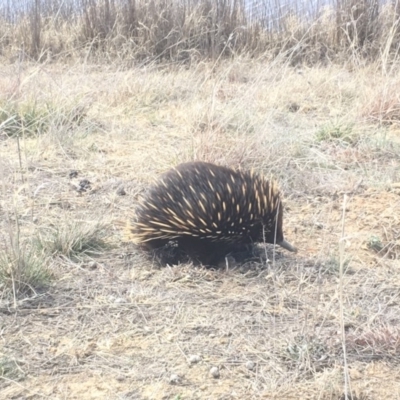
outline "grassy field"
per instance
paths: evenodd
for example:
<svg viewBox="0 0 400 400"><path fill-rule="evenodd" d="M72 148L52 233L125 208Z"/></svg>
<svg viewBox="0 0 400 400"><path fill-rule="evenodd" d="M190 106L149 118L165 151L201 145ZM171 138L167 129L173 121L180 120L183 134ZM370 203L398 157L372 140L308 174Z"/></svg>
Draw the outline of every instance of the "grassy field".
<svg viewBox="0 0 400 400"><path fill-rule="evenodd" d="M344 68L333 65L321 67L292 67L278 59L237 57L230 61L202 62L191 65L151 65L123 69L114 65L86 63L3 63L0 67L0 399L352 399L400 399L400 72L383 71L379 66ZM214 270L186 265L159 268L148 260L131 244L125 243L118 224L131 216L138 197L160 173L179 163L190 160L205 160L228 166L250 168L276 176L285 195L284 229L286 238L300 250L295 254L266 246L269 262L255 262Z"/></svg>

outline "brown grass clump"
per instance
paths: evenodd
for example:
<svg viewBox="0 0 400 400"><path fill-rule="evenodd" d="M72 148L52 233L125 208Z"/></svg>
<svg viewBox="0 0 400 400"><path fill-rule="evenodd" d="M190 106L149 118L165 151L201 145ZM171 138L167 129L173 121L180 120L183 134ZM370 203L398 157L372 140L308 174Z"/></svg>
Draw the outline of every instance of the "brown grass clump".
<svg viewBox="0 0 400 400"><path fill-rule="evenodd" d="M399 95L400 86L400 82L391 82L391 84L383 87L378 87L376 92L372 94L371 98L369 100L369 104L365 108L364 114L366 118L371 120L380 124L399 124L400 120L400 93Z"/></svg>

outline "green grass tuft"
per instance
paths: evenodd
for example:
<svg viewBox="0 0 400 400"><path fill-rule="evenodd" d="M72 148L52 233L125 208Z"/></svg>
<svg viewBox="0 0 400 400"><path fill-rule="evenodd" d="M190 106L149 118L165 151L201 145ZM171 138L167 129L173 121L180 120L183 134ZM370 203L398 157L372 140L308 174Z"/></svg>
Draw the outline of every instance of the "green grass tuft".
<svg viewBox="0 0 400 400"><path fill-rule="evenodd" d="M0 106L0 126L2 131L9 137L14 137L22 135L27 136L34 136L47 131L49 123L49 111L42 107L38 107L36 104L30 105L17 106L17 105L11 103L9 104Z"/></svg>
<svg viewBox="0 0 400 400"><path fill-rule="evenodd" d="M328 354L328 350L326 344L317 337L310 337L303 335L297 335L294 339L286 344L283 352L282 357L291 368L298 368L304 372L313 371L320 368L325 362L321 362Z"/></svg>
<svg viewBox="0 0 400 400"><path fill-rule="evenodd" d="M13 295L15 299L21 295L33 293L44 287L50 282L52 275L48 267L47 259L42 255L35 252L23 245L16 248L9 248L0 252L0 289L6 295Z"/></svg>
<svg viewBox="0 0 400 400"><path fill-rule="evenodd" d="M21 377L21 372L17 365L16 361L13 360L5 357L1 357L0 360L0 378L6 378L15 380Z"/></svg>
<svg viewBox="0 0 400 400"><path fill-rule="evenodd" d="M367 243L367 247L372 250L376 252L380 252L384 247L380 237L375 235L372 235L369 239Z"/></svg>
<svg viewBox="0 0 400 400"><path fill-rule="evenodd" d="M5 104L0 104L0 130L5 133L8 137L16 137L18 136L33 137L46 133L53 126L70 128L78 126L83 122L86 117L86 108L78 106L68 109L57 109L53 106L48 104L43 104L40 106L35 103L26 103L22 104L10 103Z"/></svg>
<svg viewBox="0 0 400 400"><path fill-rule="evenodd" d="M110 247L106 240L106 230L104 225L97 223L92 225L81 222L73 221L61 226L47 228L41 231L35 239L35 242L39 250L43 251L46 255L54 257L59 256L65 257L74 261L79 259L83 256L95 256L102 253L103 250Z"/></svg>
<svg viewBox="0 0 400 400"><path fill-rule="evenodd" d="M353 129L353 125L349 124L344 124L336 122L331 122L327 124L320 127L316 134L316 140L319 142L325 142L323 141L332 142L340 142L351 145L356 145L358 141L358 138Z"/></svg>
<svg viewBox="0 0 400 400"><path fill-rule="evenodd" d="M333 254L331 254L326 260L323 264L321 271L325 274L330 275L339 275L340 267L340 257ZM352 259L348 258L347 257L344 261L343 266L343 273L346 274L352 274L354 273L352 269L351 269L349 265Z"/></svg>

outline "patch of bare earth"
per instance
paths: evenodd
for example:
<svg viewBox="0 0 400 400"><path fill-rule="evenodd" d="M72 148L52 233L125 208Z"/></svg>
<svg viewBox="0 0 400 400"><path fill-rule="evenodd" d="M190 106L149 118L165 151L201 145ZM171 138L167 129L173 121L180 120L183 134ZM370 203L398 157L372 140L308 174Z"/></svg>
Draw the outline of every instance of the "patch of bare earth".
<svg viewBox="0 0 400 400"><path fill-rule="evenodd" d="M400 391L400 127L400 114L391 111L387 122L385 104L393 104L395 97L382 101L382 87L399 84L400 75L385 77L366 68L351 72L333 66L301 70L241 58L216 68L205 63L193 68L143 68L123 71L113 67L52 65L0 67L1 106L13 104L21 115L34 107L47 107L44 125L34 134L22 126L17 137L2 130L0 144L1 157L0 248L5 249L18 224L21 240L32 238L51 228L68 226L72 221L86 225L103 222L109 248L98 253L71 258L53 254L50 264L54 277L50 286L16 299L0 297L0 399L196 399L269 398L284 399L343 399L346 393L354 399L398 399ZM184 265L159 268L140 254L133 245L124 242L117 222L129 218L137 198L158 174L176 163L196 159L255 169L276 175L285 193L285 237L300 249L296 255L266 246L269 262L257 261L215 270ZM344 270L342 281L339 276L340 262Z"/></svg>

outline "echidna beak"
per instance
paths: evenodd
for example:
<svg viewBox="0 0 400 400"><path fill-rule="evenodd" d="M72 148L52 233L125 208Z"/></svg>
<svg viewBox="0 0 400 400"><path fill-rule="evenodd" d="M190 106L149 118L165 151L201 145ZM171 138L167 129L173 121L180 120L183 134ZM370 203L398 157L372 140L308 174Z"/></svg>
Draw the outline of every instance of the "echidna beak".
<svg viewBox="0 0 400 400"><path fill-rule="evenodd" d="M285 240L280 241L282 242L277 242L278 245L289 251L297 253L295 252L297 252L297 248L296 248L290 244L290 243Z"/></svg>

